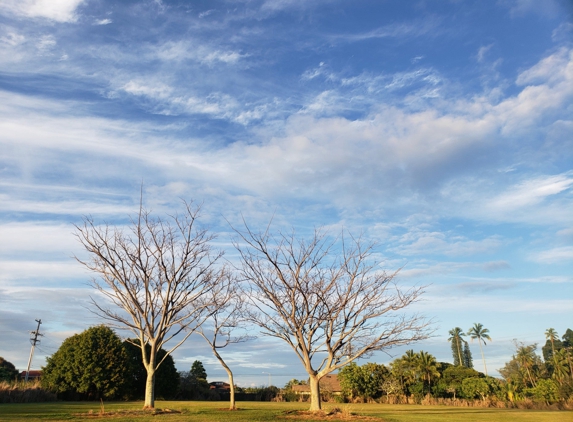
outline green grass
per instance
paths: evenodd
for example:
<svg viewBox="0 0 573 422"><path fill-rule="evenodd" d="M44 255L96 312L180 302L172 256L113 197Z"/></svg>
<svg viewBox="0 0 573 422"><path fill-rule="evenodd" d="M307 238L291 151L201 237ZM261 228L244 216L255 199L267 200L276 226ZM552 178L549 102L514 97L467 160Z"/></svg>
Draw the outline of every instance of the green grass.
<svg viewBox="0 0 573 422"><path fill-rule="evenodd" d="M62 402L19 404L0 404L0 421L97 421L108 420L114 422L134 421L141 422L153 421L158 422L267 422L290 421L295 419L286 418L285 410L307 410L308 404L301 403L238 402L239 411L231 412L226 409L226 402L172 402L158 401L155 406L159 409L172 409L182 413L154 415L116 415L112 417L99 417L100 404L96 402ZM492 409L432 406L363 404L328 404L323 405L326 411L337 406L347 412L374 417L386 422L449 421L461 421L468 422L481 421L502 422L506 421L569 422L573 421L573 411L549 411L502 409ZM104 403L105 412L136 411L141 409L143 402L113 402L115 403ZM88 416L91 409L92 415Z"/></svg>

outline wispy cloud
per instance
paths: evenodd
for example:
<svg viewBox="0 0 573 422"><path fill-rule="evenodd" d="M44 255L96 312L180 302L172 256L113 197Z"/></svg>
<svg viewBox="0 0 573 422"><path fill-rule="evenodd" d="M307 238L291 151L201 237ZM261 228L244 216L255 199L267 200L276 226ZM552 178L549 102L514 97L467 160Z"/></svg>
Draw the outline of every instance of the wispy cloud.
<svg viewBox="0 0 573 422"><path fill-rule="evenodd" d="M441 22L439 18L432 16L430 16L425 19L414 22L400 23L395 23L383 26L366 32L351 34L341 34L331 35L329 38L333 41L338 41L353 42L362 41L370 39L386 38L418 37L431 33L435 36L438 32L437 29Z"/></svg>
<svg viewBox="0 0 573 422"><path fill-rule="evenodd" d="M562 247L559 247L548 250L535 253L531 254L531 259L538 263L549 264L565 263L569 263L573 262L573 246L566 246Z"/></svg>

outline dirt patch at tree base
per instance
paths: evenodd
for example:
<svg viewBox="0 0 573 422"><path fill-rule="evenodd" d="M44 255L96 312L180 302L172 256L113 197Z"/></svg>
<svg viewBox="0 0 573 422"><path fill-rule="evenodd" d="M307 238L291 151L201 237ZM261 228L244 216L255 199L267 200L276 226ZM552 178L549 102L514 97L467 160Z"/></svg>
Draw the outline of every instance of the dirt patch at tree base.
<svg viewBox="0 0 573 422"><path fill-rule="evenodd" d="M304 420L331 420L335 421L339 420L362 421L381 421L381 419L372 417L358 415L345 409L341 409L337 407L328 411L312 411L290 410L285 412L283 416L287 419Z"/></svg>
<svg viewBox="0 0 573 422"><path fill-rule="evenodd" d="M165 408L167 409L156 409L124 410L104 412L100 411L91 411L91 410L87 413L74 414L74 416L77 416L89 419L105 418L109 418L131 416L150 416L170 414L181 414L181 411Z"/></svg>

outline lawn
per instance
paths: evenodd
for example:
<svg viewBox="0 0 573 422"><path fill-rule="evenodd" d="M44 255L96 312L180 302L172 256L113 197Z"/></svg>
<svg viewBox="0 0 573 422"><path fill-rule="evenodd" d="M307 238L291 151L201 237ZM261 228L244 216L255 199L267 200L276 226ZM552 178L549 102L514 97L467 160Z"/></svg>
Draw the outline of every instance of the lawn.
<svg viewBox="0 0 573 422"><path fill-rule="evenodd" d="M310 420L287 412L295 410L306 410L307 404L300 403L238 402L240 410L232 412L225 410L225 402L171 402L157 401L156 405L157 409L168 409L172 412L155 415L146 415L138 413L142 406L141 402L124 402L104 403L105 412L114 414L103 417L99 416L100 404L93 402L59 402L34 404L0 404L0 421L70 421L109 420L114 422L131 421L143 422L147 421L162 422L213 422L220 421L269 422L303 420ZM370 418L356 418L356 422L363 420L394 422L441 421L462 421L466 422L481 421L504 422L504 421L569 422L573 421L573 412L502 409L489 409L434 406L361 404L325 404L326 411L338 406L342 411L342 421L354 418L343 419L351 413ZM324 417L311 420L326 421L341 420Z"/></svg>

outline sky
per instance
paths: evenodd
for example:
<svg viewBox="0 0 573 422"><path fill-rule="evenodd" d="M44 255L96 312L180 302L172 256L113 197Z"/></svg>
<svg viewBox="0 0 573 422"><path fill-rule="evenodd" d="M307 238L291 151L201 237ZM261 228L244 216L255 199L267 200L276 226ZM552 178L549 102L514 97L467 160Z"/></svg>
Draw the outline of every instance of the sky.
<svg viewBox="0 0 573 422"><path fill-rule="evenodd" d="M86 256L74 234L74 226L87 216L122 228L137 211L142 188L144 205L158 216L180 211L183 199L202 203L202 223L218 235L213 245L224 250L229 261L236 259L230 226L244 219L253 227L292 227L302 236L321 226L335 235L343 229L377 243L375 258L388 272L401 268L397 279L403 286L426 285L424 296L408 311L421 312L433 320L434 336L407 348L430 351L439 361L452 362L448 330L483 323L493 340L483 347L490 375L510 359L517 342L545 344L544 330L554 327L560 335L573 326L573 5L568 0L350 0L247 0L193 1L143 0L1 0L0 5L0 355L24 370L30 353L29 333L41 318L42 339L34 354L32 369L39 369L66 337L102 322L89 310L90 274L73 258ZM259 336L256 340L223 351L240 386L272 384L283 386L290 378L307 379L302 365L283 343ZM193 336L173 354L178 370L188 370L195 359L203 361L211 382L226 377L201 338ZM407 350L403 347L371 356L368 360L386 364ZM477 370L484 369L477 342L470 343Z"/></svg>

